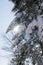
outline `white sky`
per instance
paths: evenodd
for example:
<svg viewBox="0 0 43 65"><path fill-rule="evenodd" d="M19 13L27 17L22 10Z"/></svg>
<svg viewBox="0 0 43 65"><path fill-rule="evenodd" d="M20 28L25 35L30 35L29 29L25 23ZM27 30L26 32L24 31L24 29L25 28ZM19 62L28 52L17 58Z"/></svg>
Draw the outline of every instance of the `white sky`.
<svg viewBox="0 0 43 65"><path fill-rule="evenodd" d="M11 12L13 5L10 1L9 3L9 0L0 0L0 65L8 65L8 57L4 57L7 55L9 55L9 52L7 52L1 49L6 43L5 38L4 40L2 34L5 33L6 30L11 21L13 20L14 16L12 12Z"/></svg>
<svg viewBox="0 0 43 65"><path fill-rule="evenodd" d="M6 29L11 21L12 21L13 17L13 13L11 11L13 7L13 5L10 1L9 3L9 0L0 0L0 30L1 32L6 30Z"/></svg>

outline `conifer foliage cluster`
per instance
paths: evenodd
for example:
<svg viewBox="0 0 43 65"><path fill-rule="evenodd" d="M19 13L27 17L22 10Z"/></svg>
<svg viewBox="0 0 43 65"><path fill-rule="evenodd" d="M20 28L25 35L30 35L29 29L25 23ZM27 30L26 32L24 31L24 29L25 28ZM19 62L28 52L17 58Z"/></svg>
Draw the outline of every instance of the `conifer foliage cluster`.
<svg viewBox="0 0 43 65"><path fill-rule="evenodd" d="M11 23L8 28L6 32L7 33L11 30L16 28L13 27L17 27L15 26L20 25L19 29L20 30L15 32L15 29L14 31L12 40L13 42L11 47L13 51L12 54L13 52L13 57L12 57L10 65L29 65L29 61L32 65L43 65L43 33L42 36L39 34L43 32L43 26L40 32L40 29L37 22L38 22L38 17L39 15L43 18L42 14L43 16L43 0L10 0L13 2L14 6L12 10L15 14L16 17L15 18ZM35 20L37 24L34 23L34 19ZM30 29L30 25L32 25L31 27ZM30 58L31 59L31 63L30 60L29 60ZM28 59L28 61L26 61L27 59ZM35 24L32 24L33 23Z"/></svg>

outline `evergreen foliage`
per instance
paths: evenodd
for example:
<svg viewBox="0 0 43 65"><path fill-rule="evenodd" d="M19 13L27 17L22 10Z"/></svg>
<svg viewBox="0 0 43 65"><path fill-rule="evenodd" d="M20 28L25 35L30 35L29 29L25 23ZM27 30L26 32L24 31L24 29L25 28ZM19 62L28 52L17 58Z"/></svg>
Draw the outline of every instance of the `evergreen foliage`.
<svg viewBox="0 0 43 65"><path fill-rule="evenodd" d="M8 28L6 32L7 33L15 27L15 26L20 25L21 25L19 30L20 31L14 34L12 39L13 43L11 47L13 51L13 57L11 61L10 65L28 65L26 64L25 63L25 62L27 58L31 58L32 65L37 65L35 64L39 65L43 65L43 42L40 38L40 36L39 32L40 34L38 25L36 25L32 28L32 32L28 34L26 32L28 28L29 24L31 24L35 18L36 22L37 22L37 17L40 15L43 15L43 4L42 6L43 0L11 0L14 4L14 6L12 10L15 14L16 18L15 16L15 21L14 19L12 23L11 21L11 24ZM43 28L42 31L40 32L43 32ZM13 50L14 48L15 50L16 51ZM28 61L27 63L29 63ZM42 38L43 38L43 37L42 36ZM42 16L42 17L43 17L43 16Z"/></svg>
<svg viewBox="0 0 43 65"><path fill-rule="evenodd" d="M14 4L14 6L12 10L15 14L16 18L15 16L15 20L13 20L13 25L11 22L11 24L6 32L6 33L13 29L15 25L14 22L17 22L18 24L23 23L25 23L26 26L31 23L33 19L36 19L37 21L37 16L42 15L43 13L43 0L9 0L12 1Z"/></svg>
<svg viewBox="0 0 43 65"><path fill-rule="evenodd" d="M41 5L43 1L43 0L11 0L14 4L14 8L11 10L17 13L15 15L18 17L16 19L18 22L20 19L20 23L22 18L23 23L25 21L29 21L30 15L32 20L33 18L37 19L37 16L43 14L43 6ZM21 14L19 18L17 15L18 15L18 13Z"/></svg>

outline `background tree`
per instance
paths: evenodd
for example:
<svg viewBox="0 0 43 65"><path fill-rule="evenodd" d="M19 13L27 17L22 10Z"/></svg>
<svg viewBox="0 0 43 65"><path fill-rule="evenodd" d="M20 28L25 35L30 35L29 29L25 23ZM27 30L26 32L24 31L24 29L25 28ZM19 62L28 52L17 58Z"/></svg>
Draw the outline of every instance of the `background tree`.
<svg viewBox="0 0 43 65"><path fill-rule="evenodd" d="M15 24L19 24L22 23L26 25L27 28L27 24L28 26L30 22L31 23L33 19L36 19L36 21L38 16L43 14L43 0L11 0L14 4L14 6L12 10L15 14L16 17L15 18L10 25L7 30L6 33L14 28Z"/></svg>
<svg viewBox="0 0 43 65"><path fill-rule="evenodd" d="M43 5L43 0L11 0L14 4L14 8L12 10L15 14L16 17L15 18L11 23L8 28L6 32L7 34L11 29L12 31L12 36L13 34L12 41L13 42L11 47L13 51L13 56L10 64L13 65L27 65L25 64L27 57L29 61L29 58L31 58L32 65L37 65L35 64L39 65L43 65L43 40L42 42L43 36L40 38L40 33L43 32L43 28L40 32L39 29L40 29L38 25L38 24L34 24L35 25L31 24L34 26L31 26L31 30L31 32L29 28L30 28L30 27L29 27L32 22L34 23L34 20L36 20L36 23L38 22L37 16L38 17L40 14L43 18L42 13L43 15L43 7L42 3ZM29 63L28 61L27 63Z"/></svg>

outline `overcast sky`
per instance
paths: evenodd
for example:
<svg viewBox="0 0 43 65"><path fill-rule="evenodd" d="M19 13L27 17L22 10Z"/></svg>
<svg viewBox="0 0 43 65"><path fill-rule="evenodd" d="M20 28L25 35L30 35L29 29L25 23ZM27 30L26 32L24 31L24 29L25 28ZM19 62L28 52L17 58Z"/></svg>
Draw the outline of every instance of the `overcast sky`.
<svg viewBox="0 0 43 65"><path fill-rule="evenodd" d="M4 31L2 32L4 32L8 26L11 21L12 21L13 17L13 13L11 11L13 7L13 5L10 1L9 3L9 0L0 0L0 32Z"/></svg>
<svg viewBox="0 0 43 65"><path fill-rule="evenodd" d="M6 30L12 20L13 20L14 16L12 12L11 12L13 5L12 3L7 0L0 0L0 65L8 65L8 58L4 56L7 54L8 56L9 52L7 52L1 49L5 44L6 42L5 38L4 40L2 34L5 33Z"/></svg>

